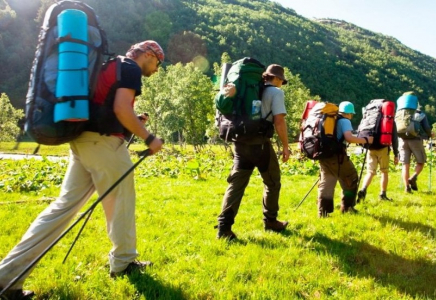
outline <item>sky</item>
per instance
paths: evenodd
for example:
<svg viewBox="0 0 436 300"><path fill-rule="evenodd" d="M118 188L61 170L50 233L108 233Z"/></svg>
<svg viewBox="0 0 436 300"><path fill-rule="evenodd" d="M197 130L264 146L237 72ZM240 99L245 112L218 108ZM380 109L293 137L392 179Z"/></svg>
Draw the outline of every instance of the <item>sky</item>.
<svg viewBox="0 0 436 300"><path fill-rule="evenodd" d="M430 56L436 59L436 0L271 0L280 4L285 7L293 9L298 14L309 19L318 18L330 18L342 20L356 25L374 32L393 37L408 47Z"/></svg>

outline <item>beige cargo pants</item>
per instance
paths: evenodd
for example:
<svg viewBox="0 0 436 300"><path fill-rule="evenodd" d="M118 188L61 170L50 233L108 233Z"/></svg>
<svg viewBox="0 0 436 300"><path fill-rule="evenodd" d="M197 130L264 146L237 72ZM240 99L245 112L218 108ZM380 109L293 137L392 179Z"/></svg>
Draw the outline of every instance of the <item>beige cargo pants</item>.
<svg viewBox="0 0 436 300"><path fill-rule="evenodd" d="M85 132L70 144L70 152L69 165L61 189L60 196L45 209L35 220L19 242L0 263L0 286L5 286L20 273L60 235L95 191L100 195L105 192L133 165L123 139L113 136L105 136L92 132ZM132 172L101 202L103 207L106 218L107 231L113 246L109 253L110 271L117 272L124 270L130 262L134 260L138 254L136 248L135 203L134 177ZM17 289L22 288L24 280L30 274L25 274L11 289ZM96 237L96 241L101 237Z"/></svg>

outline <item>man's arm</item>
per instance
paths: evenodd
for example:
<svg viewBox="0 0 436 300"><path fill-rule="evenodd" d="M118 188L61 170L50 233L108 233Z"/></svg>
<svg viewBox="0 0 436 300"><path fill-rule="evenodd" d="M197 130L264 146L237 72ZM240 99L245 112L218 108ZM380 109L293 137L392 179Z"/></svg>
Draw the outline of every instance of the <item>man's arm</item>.
<svg viewBox="0 0 436 300"><path fill-rule="evenodd" d="M421 126L427 135L429 137L434 138L434 132L432 132L432 128L429 123L427 116L425 115L421 122Z"/></svg>
<svg viewBox="0 0 436 300"><path fill-rule="evenodd" d="M285 114L278 114L273 117L275 129L283 146L283 152L282 161L285 162L289 159L290 153L288 141L287 129L287 125L285 119Z"/></svg>
<svg viewBox="0 0 436 300"><path fill-rule="evenodd" d="M374 138L371 136L367 137L368 141L364 138L362 137L357 137L352 134L352 131L346 131L344 132L344 136L345 140L349 143L364 144L368 143L371 144L372 144Z"/></svg>
<svg viewBox="0 0 436 300"><path fill-rule="evenodd" d="M114 103L114 112L117 118L122 125L129 131L133 134L144 140L145 140L150 136L150 132L145 128L143 124L138 118L135 113L131 104L132 100L135 96L135 91L132 89L123 88L119 88L116 92ZM154 139L148 146L153 153L157 152L161 149L162 145L162 141L158 139Z"/></svg>

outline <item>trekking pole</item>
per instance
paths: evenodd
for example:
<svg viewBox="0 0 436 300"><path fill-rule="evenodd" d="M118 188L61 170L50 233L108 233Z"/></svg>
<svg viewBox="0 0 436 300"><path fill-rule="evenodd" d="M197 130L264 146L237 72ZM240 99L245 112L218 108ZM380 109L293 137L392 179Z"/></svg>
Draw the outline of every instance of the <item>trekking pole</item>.
<svg viewBox="0 0 436 300"><path fill-rule="evenodd" d="M432 151L433 145L432 138L430 135L430 161L429 178L429 191L431 194L431 188L432 172L432 166L433 162L432 157Z"/></svg>
<svg viewBox="0 0 436 300"><path fill-rule="evenodd" d="M370 147L366 148L365 155L362 166L360 173L360 175L358 179L357 188L358 191L359 189L359 188L361 180L363 173L364 168L365 166L367 155L369 148ZM359 197L357 202L356 200L357 204L358 203L360 202Z"/></svg>
<svg viewBox="0 0 436 300"><path fill-rule="evenodd" d="M69 227L57 238L39 255L19 274L3 288L0 292L0 297L10 288L21 279L23 275L30 271L39 261L42 257L56 245L68 232L78 224L78 222L86 216L88 216L88 220L91 213L94 209L104 198L138 166L145 158L151 154L151 149L146 149L140 153L141 155L140 159L121 176L109 189L94 202L88 210L87 210ZM75 242L79 236L77 236Z"/></svg>
<svg viewBox="0 0 436 300"><path fill-rule="evenodd" d="M133 134L132 134L126 146L128 149L129 147L134 140L135 135ZM140 121L144 121L145 119L142 115L138 115L140 116L137 116ZM149 117L148 113L144 112L143 115L146 115L144 116Z"/></svg>
<svg viewBox="0 0 436 300"><path fill-rule="evenodd" d="M310 193L318 182L319 182L320 178L319 176L317 180L306 194L304 197L297 206L294 210L294 212L298 209Z"/></svg>
<svg viewBox="0 0 436 300"><path fill-rule="evenodd" d="M126 146L128 149L129 147L133 141L135 136L135 135L132 134Z"/></svg>

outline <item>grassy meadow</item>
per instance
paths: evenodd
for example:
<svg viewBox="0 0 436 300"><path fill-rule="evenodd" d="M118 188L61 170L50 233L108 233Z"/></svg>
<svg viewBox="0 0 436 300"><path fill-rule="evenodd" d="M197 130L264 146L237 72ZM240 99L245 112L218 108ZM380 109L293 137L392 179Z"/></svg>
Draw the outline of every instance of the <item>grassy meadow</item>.
<svg viewBox="0 0 436 300"><path fill-rule="evenodd" d="M283 172L279 219L290 221L287 230L281 234L264 231L262 221L262 182L256 170L253 175L244 197L233 229L239 239L231 242L216 239L216 218L220 211L222 198L227 185L226 178L233 161L223 147L207 147L196 155L192 150L168 146L160 154L148 158L135 170L137 197L137 229L139 260L153 260L154 265L143 273L114 279L109 278L108 255L111 246L107 236L102 207L98 206L65 263L61 264L80 227L74 229L42 259L26 282L24 288L36 291L36 299L436 299L436 200L433 192L436 188L436 180L429 181L432 169L427 164L418 181L419 191L405 195L400 179L400 167L391 167L388 195L393 201L378 201L379 177L375 177L364 202L357 205L359 213L355 215L339 213L340 189L336 190L335 211L329 218L317 219L316 186L297 210L297 206L317 180L316 166L310 161L303 161L296 155L287 163L282 165ZM16 161L0 159L0 260L17 243L35 217L58 195L60 182L66 167L66 159L59 162L28 160ZM14 151L14 143L0 143L0 153L32 153L36 145L31 143L23 143ZM53 147L41 146L40 153L44 155L66 155L68 147L64 146ZM142 145L132 145L131 150L142 150ZM355 163L359 173L362 164ZM361 162L363 157L355 157L356 162ZM94 195L88 205L97 199Z"/></svg>

